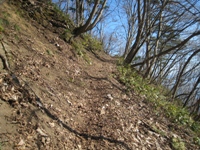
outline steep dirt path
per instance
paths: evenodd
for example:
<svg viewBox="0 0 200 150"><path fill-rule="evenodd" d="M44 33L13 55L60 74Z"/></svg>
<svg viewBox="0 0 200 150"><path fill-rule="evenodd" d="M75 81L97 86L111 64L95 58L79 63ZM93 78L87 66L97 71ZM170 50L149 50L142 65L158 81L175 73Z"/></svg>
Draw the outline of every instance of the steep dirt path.
<svg viewBox="0 0 200 150"><path fill-rule="evenodd" d="M13 74L6 73L6 71L1 68L0 79L0 87L1 91L0 98L0 108L1 112L0 123L0 146L4 149L8 150L17 149L24 149L59 150L64 149L68 150L75 149L80 150L84 149L97 150L107 150L111 149L122 150L143 150L147 149L152 150L171 149L171 138L175 136L190 140L186 133L179 134L175 131L170 130L171 123L165 118L156 116L152 108L145 102L144 98L135 95L133 91L127 91L126 87L117 80L118 76L116 65L116 59L109 56L100 51L95 55L89 51L85 54L92 60L90 65L82 58L75 56L72 47L59 38L57 34L51 32L33 21L28 22L16 15L12 15L8 18L19 26L20 31L10 30L3 37L3 42L10 55L9 60ZM11 7L5 4L5 8L12 14L15 14L15 10ZM194 145L190 144L188 149L197 149ZM16 82L15 75L20 82ZM56 45L58 42L62 49Z"/></svg>

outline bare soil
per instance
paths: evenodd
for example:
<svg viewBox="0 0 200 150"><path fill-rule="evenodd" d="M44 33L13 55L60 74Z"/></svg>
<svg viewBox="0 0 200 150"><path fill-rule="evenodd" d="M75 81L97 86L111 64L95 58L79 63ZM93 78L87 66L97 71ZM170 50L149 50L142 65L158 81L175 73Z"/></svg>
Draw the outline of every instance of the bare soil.
<svg viewBox="0 0 200 150"><path fill-rule="evenodd" d="M85 54L91 60L91 64L87 63L84 59L75 54L74 50L71 45L59 38L58 34L51 31L35 21L26 19L17 14L17 10L15 6L4 3L0 8L0 18L3 14L8 13L10 25L4 32L0 34L7 52L0 47L0 53L6 57L10 65L11 71L3 70L3 65L0 61L0 150L69 150L115 150L168 150L172 149L172 137L179 137L184 140L186 148L193 150L198 148L192 142L191 137L187 131L175 126L170 120L161 115L156 114L153 107L146 102L143 97L135 94L134 91L127 91L126 87L118 81L117 59L109 56L102 52L91 53L85 50ZM16 24L20 30L16 30Z"/></svg>

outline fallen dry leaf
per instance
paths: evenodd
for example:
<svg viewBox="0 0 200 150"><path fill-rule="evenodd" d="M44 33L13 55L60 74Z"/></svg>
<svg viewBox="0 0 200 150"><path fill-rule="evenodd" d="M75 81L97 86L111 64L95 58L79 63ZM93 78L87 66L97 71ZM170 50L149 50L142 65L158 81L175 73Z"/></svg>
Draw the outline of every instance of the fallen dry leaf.
<svg viewBox="0 0 200 150"><path fill-rule="evenodd" d="M42 136L43 136L47 137L48 135L42 131L43 130L39 128L38 127L36 131Z"/></svg>
<svg viewBox="0 0 200 150"><path fill-rule="evenodd" d="M18 142L17 146L21 146L25 145L25 142L22 138L19 143Z"/></svg>
<svg viewBox="0 0 200 150"><path fill-rule="evenodd" d="M55 127L55 123L53 122L49 122L50 127L53 127L51 128Z"/></svg>

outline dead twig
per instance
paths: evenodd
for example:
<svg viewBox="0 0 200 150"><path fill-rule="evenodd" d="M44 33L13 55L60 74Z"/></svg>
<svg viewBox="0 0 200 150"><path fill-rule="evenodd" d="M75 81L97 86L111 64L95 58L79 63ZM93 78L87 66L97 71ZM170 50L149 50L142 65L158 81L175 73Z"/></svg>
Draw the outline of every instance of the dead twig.
<svg viewBox="0 0 200 150"><path fill-rule="evenodd" d="M3 67L5 67L2 69L5 69L9 71L10 71L10 70L7 60L4 56L0 54L0 57L3 63Z"/></svg>
<svg viewBox="0 0 200 150"><path fill-rule="evenodd" d="M2 41L2 40L1 38L0 42L5 53L5 58L1 53L0 56L1 60L2 60L4 68L5 69L9 71L10 71L9 62L8 64L7 57L8 53Z"/></svg>

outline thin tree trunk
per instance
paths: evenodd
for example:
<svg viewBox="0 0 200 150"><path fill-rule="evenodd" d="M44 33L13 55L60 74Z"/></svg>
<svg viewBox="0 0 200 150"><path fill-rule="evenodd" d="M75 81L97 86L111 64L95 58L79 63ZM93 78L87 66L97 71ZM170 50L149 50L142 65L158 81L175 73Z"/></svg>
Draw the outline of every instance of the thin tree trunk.
<svg viewBox="0 0 200 150"><path fill-rule="evenodd" d="M95 13L96 15L98 8L99 3L100 5L100 0L95 0L95 3L93 7L92 12L91 12L89 17L84 25L80 26L75 29L74 30L74 37L76 37L83 33L88 31L92 29L93 27L94 29L94 27L100 19L101 15L102 17L103 10L105 7L107 0L104 0L103 4L102 4L101 8L98 13L96 17L94 19ZM93 19L93 23L92 21Z"/></svg>
<svg viewBox="0 0 200 150"><path fill-rule="evenodd" d="M144 20L146 13L146 0L144 0L143 4L144 2L142 17L141 16L141 6L140 2L142 1L138 0L138 9L137 7L138 15L138 29L136 39L130 51L125 59L125 61L123 61L127 64L130 64L131 63L133 59L136 55L139 50L139 47L140 43L139 45L142 36L144 25Z"/></svg>
<svg viewBox="0 0 200 150"><path fill-rule="evenodd" d="M193 53L187 60L180 72L177 77L175 85L173 88L172 93L172 98L174 99L179 85L181 80L181 78L187 66L191 60L196 54L200 52L200 49L199 49ZM186 105L185 103L184 106Z"/></svg>
<svg viewBox="0 0 200 150"><path fill-rule="evenodd" d="M195 84L193 88L189 94L186 101L184 102L183 107L185 107L188 103L190 99L190 98L196 89L198 85L200 82L200 74L199 77Z"/></svg>
<svg viewBox="0 0 200 150"><path fill-rule="evenodd" d="M141 65L147 61L154 58L155 57L159 57L169 53L177 49L177 50L184 46L189 40L196 36L200 35L200 30L196 32L195 32L188 37L180 43L175 46L168 49L159 53L155 56L153 56L149 57L146 61L145 59L145 62L141 62L136 64L133 64L132 67L135 67Z"/></svg>
<svg viewBox="0 0 200 150"><path fill-rule="evenodd" d="M162 12L161 10L159 20L158 33L156 38L156 42L154 52L154 56L156 56L158 54L158 50L160 39L162 28L162 18L163 20L162 16ZM153 71L152 66L156 64L155 63L157 59L158 58L154 57L153 58L152 62L151 60L150 70L151 78L152 76Z"/></svg>

